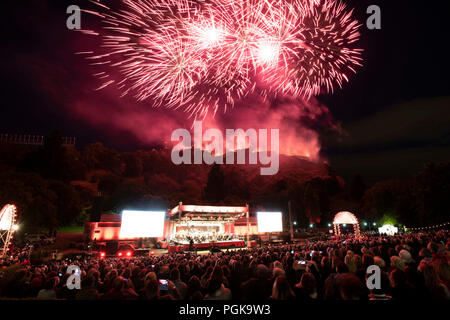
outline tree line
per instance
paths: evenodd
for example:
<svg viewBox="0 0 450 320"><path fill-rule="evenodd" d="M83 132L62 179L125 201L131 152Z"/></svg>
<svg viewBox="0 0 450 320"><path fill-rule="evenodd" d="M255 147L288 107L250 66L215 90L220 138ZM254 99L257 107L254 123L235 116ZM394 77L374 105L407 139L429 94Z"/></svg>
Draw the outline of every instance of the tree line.
<svg viewBox="0 0 450 320"><path fill-rule="evenodd" d="M396 179L378 182L370 186L366 185L362 177L356 173L352 181L345 181L328 165L296 157L280 156L280 172L274 176L261 176L257 165L174 165L170 159L170 150L158 147L132 152L121 152L97 142L90 144L79 150L73 146L63 146L61 133L56 131L46 138L43 146L36 146L0 143L0 204L13 203L19 207L19 219L26 228L39 227L51 230L68 225L81 225L92 216L105 212L117 213L126 208L146 209L151 208L165 209L175 206L179 202L197 204L250 205L253 210L280 210L287 213L290 201L293 216L298 226L306 226L312 223L325 225L332 220L335 213L342 210L352 211L362 220L418 226L444 222L448 217L450 186L450 164L426 164L421 172L406 180Z"/></svg>

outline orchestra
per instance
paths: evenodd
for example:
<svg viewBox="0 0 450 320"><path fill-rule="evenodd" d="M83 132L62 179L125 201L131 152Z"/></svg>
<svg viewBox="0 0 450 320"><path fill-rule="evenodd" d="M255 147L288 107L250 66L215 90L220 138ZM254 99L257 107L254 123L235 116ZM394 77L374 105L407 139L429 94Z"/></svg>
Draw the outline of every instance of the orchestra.
<svg viewBox="0 0 450 320"><path fill-rule="evenodd" d="M192 229L190 230L182 230L177 232L171 236L169 243L172 245L196 243L208 243L217 242L238 241L243 240L244 237L230 233L219 232L213 231L206 231L200 230Z"/></svg>

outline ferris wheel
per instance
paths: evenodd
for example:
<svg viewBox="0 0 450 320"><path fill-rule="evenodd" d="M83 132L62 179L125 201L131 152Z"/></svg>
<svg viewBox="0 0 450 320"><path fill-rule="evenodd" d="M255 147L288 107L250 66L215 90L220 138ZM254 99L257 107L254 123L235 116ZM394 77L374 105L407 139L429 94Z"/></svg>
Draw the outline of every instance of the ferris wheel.
<svg viewBox="0 0 450 320"><path fill-rule="evenodd" d="M0 258L5 257L9 248L10 242L12 238L12 235L17 228L15 224L16 219L16 215L17 209L15 205L7 204L1 209L0 214Z"/></svg>

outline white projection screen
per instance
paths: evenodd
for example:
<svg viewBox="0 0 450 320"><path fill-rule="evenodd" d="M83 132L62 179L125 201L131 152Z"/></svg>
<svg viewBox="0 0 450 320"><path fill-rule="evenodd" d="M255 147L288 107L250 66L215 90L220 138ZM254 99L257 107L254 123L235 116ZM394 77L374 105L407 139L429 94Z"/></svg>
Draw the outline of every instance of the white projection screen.
<svg viewBox="0 0 450 320"><path fill-rule="evenodd" d="M157 237L163 237L164 231L164 226L165 212L161 211L145 211L123 210L122 213L122 219L120 233L119 238L122 239L138 238Z"/></svg>
<svg viewBox="0 0 450 320"><path fill-rule="evenodd" d="M282 216L281 212L257 212L257 216L258 230L259 233L270 232L282 232Z"/></svg>

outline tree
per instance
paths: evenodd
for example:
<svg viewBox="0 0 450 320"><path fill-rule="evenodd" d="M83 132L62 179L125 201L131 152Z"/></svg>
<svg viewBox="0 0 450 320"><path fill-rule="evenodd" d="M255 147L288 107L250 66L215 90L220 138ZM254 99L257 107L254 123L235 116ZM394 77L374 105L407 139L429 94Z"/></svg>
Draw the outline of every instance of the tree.
<svg viewBox="0 0 450 320"><path fill-rule="evenodd" d="M350 187L350 193L353 199L357 201L360 201L363 196L365 191L367 188L360 174L356 174L354 177Z"/></svg>
<svg viewBox="0 0 450 320"><path fill-rule="evenodd" d="M304 198L303 198L307 216L311 219L309 220L316 222L316 221L320 221L321 212L320 211L320 198L316 188L313 181L310 181L306 183L304 191Z"/></svg>
<svg viewBox="0 0 450 320"><path fill-rule="evenodd" d="M154 174L152 175L145 175L145 182L148 187L148 190L151 194L166 197L166 199L170 199L170 195L180 190L180 184L176 181L165 174Z"/></svg>
<svg viewBox="0 0 450 320"><path fill-rule="evenodd" d="M138 157L136 153L130 153L125 153L122 155L122 159L125 165L124 172L123 174L125 177L134 178L141 176L143 172L143 167L142 160Z"/></svg>
<svg viewBox="0 0 450 320"><path fill-rule="evenodd" d="M178 201L181 201L185 203L199 203L201 200L202 192L202 188L200 184L196 181L192 180L186 180L182 183L181 188L181 190L178 196L179 197Z"/></svg>
<svg viewBox="0 0 450 320"><path fill-rule="evenodd" d="M145 184L141 181L133 180L125 180L108 200L106 204L104 209L108 209L117 212L121 211L121 210L134 205L140 201L143 197L149 193L149 191Z"/></svg>
<svg viewBox="0 0 450 320"><path fill-rule="evenodd" d="M398 220L401 222L409 222L405 220L411 221L414 217L410 214L409 217L401 217L400 205L406 197L412 194L414 185L411 181L403 180L390 180L377 183L366 191L362 199L361 210L366 218L374 220L381 220L383 216L387 215L393 219Z"/></svg>
<svg viewBox="0 0 450 320"><path fill-rule="evenodd" d="M120 159L120 155L117 151L113 149L107 148L101 143L94 143L90 144L83 149L81 153L81 158L84 163L88 169L93 169L97 170L101 169L109 171L116 174L120 174L122 167L122 160Z"/></svg>
<svg viewBox="0 0 450 320"><path fill-rule="evenodd" d="M54 204L57 209L57 217L59 226L69 225L81 214L83 210L83 206L80 197L78 193L71 185L65 184L59 181L54 180L48 182L48 188L56 194L56 200Z"/></svg>
<svg viewBox="0 0 450 320"><path fill-rule="evenodd" d="M250 195L248 185L248 181L246 181L246 173L244 169L239 168L236 166L231 166L228 168L224 169L223 173L224 175L224 188L226 191L226 198L230 199L230 203L245 203L250 201Z"/></svg>
<svg viewBox="0 0 450 320"><path fill-rule="evenodd" d="M420 213L419 220L420 225L445 222L448 218L448 213L450 210L450 205L448 199L450 192L450 163L437 165L430 163L425 165L423 170L417 174L414 180L415 186L415 195L414 199L418 208Z"/></svg>
<svg viewBox="0 0 450 320"><path fill-rule="evenodd" d="M51 135L45 138L44 143L42 150L41 168L43 177L64 180L68 180L68 173L65 166L66 162L66 151L63 145L63 139L62 135L60 131L54 130Z"/></svg>
<svg viewBox="0 0 450 320"><path fill-rule="evenodd" d="M101 194L110 195L114 193L119 187L122 182L122 178L120 176L113 174L108 174L101 177L97 185L97 189Z"/></svg>
<svg viewBox="0 0 450 320"><path fill-rule="evenodd" d="M18 209L18 220L25 230L30 230L41 227L46 227L51 231L58 226L58 210L56 205L58 198L57 194L49 188L46 180L36 174L7 172L2 172L0 175L1 184L0 185L0 204L4 204L11 203L16 205Z"/></svg>

